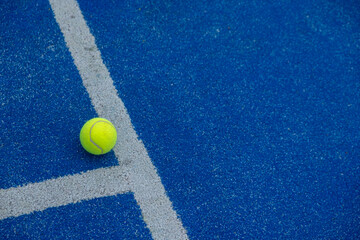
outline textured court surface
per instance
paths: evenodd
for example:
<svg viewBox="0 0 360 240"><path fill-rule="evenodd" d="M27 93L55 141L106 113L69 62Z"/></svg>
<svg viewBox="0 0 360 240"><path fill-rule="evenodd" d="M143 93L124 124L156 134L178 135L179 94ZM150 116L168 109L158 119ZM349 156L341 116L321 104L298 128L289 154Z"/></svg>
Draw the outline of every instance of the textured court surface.
<svg viewBox="0 0 360 240"><path fill-rule="evenodd" d="M360 239L360 5L358 1L277 1L273 3L262 1L92 1L78 0L80 8L121 99L124 103L136 132L146 148L171 202L190 239ZM2 0L0 7L0 189L6 189L68 176L88 171L122 165L113 152L101 157L92 156L83 151L78 140L78 134L83 123L97 115L48 1L12 1ZM0 239L153 239L150 231L132 191L125 193L74 203L0 221ZM0 206L8 200L1 198Z"/></svg>

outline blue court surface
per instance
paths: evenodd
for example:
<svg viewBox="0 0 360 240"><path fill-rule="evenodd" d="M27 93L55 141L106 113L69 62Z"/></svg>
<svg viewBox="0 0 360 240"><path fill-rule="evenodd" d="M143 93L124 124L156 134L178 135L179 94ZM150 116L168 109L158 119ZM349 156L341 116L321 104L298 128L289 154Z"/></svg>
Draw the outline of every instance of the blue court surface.
<svg viewBox="0 0 360 240"><path fill-rule="evenodd" d="M190 239L360 239L360 1L317 0L287 1L168 1L77 0L79 7L120 98L124 104L138 138L144 145L174 211ZM93 156L83 151L78 136L82 126L87 120L99 115L83 80L63 33L54 15L54 7L46 0L11 1L1 0L0 5L0 195L0 205L8 204L20 210L29 207L8 199L8 192L25 186L102 169L127 166L114 151L102 156ZM4 217L5 207L0 208L0 239L167 239L151 227L151 222L137 197L137 192L132 187L122 193L71 202L37 211ZM107 112L116 111L117 106L112 105ZM172 239L181 239L175 231ZM119 143L118 149L128 149ZM47 198L52 193L44 190Z"/></svg>

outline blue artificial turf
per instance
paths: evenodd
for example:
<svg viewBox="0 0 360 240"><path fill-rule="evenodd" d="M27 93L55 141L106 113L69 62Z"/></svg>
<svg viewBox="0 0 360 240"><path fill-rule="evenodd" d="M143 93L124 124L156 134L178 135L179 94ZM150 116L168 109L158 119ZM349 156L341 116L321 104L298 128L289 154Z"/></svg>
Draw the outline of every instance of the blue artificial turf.
<svg viewBox="0 0 360 240"><path fill-rule="evenodd" d="M191 239L360 239L360 44L360 7L357 1L282 1L268 2L257 0L249 2L215 0L211 1L89 1L80 0L79 4L121 98L126 106L139 137L144 143L169 196ZM0 188L7 188L98 168L118 164L113 153L100 157L91 156L82 149L78 140L78 134L83 123L96 115L47 1L23 1L0 1ZM88 201L0 221L0 237L10 239L44 238L75 239L150 238L132 194Z"/></svg>
<svg viewBox="0 0 360 240"><path fill-rule="evenodd" d="M129 240L142 239L152 239L149 231L142 220L140 210L135 201L132 194L125 194L115 196L97 199L55 208L51 208L41 212L0 221L0 239L59 239L63 240L68 239L74 240L79 239L125 239Z"/></svg>
<svg viewBox="0 0 360 240"><path fill-rule="evenodd" d="M238 1L86 1L80 0L79 3L121 97L125 104L138 134L145 144L174 206L189 234L190 239L355 239L360 237L360 108L360 25L359 4L354 1Z"/></svg>

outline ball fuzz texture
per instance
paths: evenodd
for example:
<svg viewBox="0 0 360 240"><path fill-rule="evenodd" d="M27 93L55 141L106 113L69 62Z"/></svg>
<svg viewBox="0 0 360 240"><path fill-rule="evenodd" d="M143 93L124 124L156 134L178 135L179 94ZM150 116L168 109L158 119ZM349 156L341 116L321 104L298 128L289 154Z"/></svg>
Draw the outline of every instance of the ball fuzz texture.
<svg viewBox="0 0 360 240"><path fill-rule="evenodd" d="M102 118L93 118L85 123L80 132L80 140L81 144L86 151L92 154L97 155L101 155L109 152L115 146L117 138L117 133L115 128L111 122L106 119Z"/></svg>

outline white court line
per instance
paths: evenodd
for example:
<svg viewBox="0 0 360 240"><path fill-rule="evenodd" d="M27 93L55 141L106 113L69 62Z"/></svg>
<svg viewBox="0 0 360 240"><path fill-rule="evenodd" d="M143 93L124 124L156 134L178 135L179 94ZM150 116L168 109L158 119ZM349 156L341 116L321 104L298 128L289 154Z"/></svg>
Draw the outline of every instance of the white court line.
<svg viewBox="0 0 360 240"><path fill-rule="evenodd" d="M86 200L102 197L125 193L130 191L130 186L128 185L126 173L125 174L121 167L102 168L79 174L71 175L54 179L47 180L43 182L34 183L19 187L0 190L0 219L4 219L10 217L16 217L22 215L31 213L35 211L41 211L53 207L57 207Z"/></svg>
<svg viewBox="0 0 360 240"><path fill-rule="evenodd" d="M134 196L141 209L144 220L154 239L188 239L187 233L172 206L172 204L167 195L155 168L151 161L143 144L138 138L126 109L122 101L118 96L112 80L108 71L102 60L100 52L95 43L95 39L91 33L86 23L76 0L49 0L54 13L56 21L59 25L71 54L95 109L99 116L109 119L114 125L118 132L118 141L114 149L115 154L118 159L120 167L124 168L129 176L129 182L130 190L134 192Z"/></svg>

